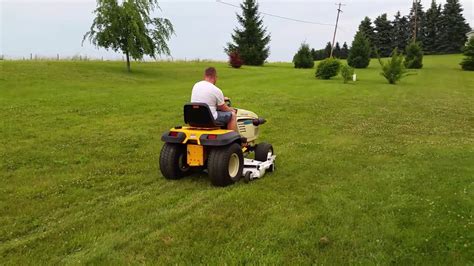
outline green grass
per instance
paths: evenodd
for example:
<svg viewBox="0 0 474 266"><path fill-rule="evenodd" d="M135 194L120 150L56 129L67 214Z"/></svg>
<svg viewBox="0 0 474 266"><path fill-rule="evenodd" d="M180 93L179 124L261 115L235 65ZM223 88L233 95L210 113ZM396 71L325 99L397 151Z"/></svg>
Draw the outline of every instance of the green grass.
<svg viewBox="0 0 474 266"><path fill-rule="evenodd" d="M356 70L360 81L343 85L341 78L325 81L314 79L314 70L297 70L290 64L269 64L262 68L250 67L234 70L221 63L133 63L133 74L127 74L122 62L56 62L0 61L0 170L0 264L155 263L205 264L240 263L293 264L473 264L474 114L474 73L460 71L461 55L425 57L424 68L405 78L397 85L389 85L379 73L380 67L375 59L367 70ZM189 99L192 85L199 80L204 68L212 64L218 68L219 85L236 106L253 111L269 120L261 129L261 140L272 143L277 153L277 171L249 184L241 183L225 188L214 188L206 175L197 175L177 181L166 181L159 172L157 162L161 146L160 135L173 126L182 124L182 107ZM320 237L329 237L329 244L320 244Z"/></svg>

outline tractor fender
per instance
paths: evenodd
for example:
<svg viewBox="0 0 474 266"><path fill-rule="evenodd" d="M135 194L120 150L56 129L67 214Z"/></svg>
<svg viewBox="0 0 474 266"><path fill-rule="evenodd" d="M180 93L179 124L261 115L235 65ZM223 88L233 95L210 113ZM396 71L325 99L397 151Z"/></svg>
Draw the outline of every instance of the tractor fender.
<svg viewBox="0 0 474 266"><path fill-rule="evenodd" d="M186 134L182 132L172 132L176 134L175 136L171 135L172 131L169 132L165 132L162 136L161 140L167 143L176 143L178 144L183 142L186 138Z"/></svg>
<svg viewBox="0 0 474 266"><path fill-rule="evenodd" d="M215 139L209 139L208 136L213 134L204 134L200 136L200 141L201 145L206 146L225 146L235 142L239 144L240 145L242 144L241 135L236 132L230 132L225 134L215 135Z"/></svg>

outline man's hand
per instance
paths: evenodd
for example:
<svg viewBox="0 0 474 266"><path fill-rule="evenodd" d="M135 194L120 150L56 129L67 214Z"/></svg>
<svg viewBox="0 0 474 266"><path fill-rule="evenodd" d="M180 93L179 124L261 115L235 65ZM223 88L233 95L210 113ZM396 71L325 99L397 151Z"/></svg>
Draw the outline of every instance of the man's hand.
<svg viewBox="0 0 474 266"><path fill-rule="evenodd" d="M236 113L236 109L233 108L228 106L225 104L218 106L217 108L219 111L232 112Z"/></svg>

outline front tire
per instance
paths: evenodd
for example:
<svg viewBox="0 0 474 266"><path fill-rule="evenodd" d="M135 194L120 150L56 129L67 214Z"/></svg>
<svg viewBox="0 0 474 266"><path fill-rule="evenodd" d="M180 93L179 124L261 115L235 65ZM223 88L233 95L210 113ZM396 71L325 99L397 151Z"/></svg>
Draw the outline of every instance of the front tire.
<svg viewBox="0 0 474 266"><path fill-rule="evenodd" d="M160 170L162 174L166 179L170 179L174 180L179 179L189 174L191 169L189 165L187 165L187 150L185 145L177 144L165 143L162 148L159 161L160 165Z"/></svg>
<svg viewBox="0 0 474 266"><path fill-rule="evenodd" d="M268 143L263 142L258 144L257 144L255 148L255 160L259 161L264 162L271 158L272 155L273 157L274 151L272 145Z"/></svg>
<svg viewBox="0 0 474 266"><path fill-rule="evenodd" d="M234 183L241 178L244 164L243 154L240 144L235 143L228 146L216 148L214 148L209 152L208 165L208 170L211 181L214 186L219 186L223 187Z"/></svg>

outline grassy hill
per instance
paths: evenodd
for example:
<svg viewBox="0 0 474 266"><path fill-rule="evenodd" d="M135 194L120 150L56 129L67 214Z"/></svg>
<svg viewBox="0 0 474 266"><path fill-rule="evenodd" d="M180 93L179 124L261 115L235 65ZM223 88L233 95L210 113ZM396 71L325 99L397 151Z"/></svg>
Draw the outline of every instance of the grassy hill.
<svg viewBox="0 0 474 266"><path fill-rule="evenodd" d="M368 69L356 71L360 81L344 85L340 78L328 81L315 80L313 70L296 70L289 64L269 64L262 68L251 67L235 70L221 63L133 63L132 74L126 73L123 62L89 62L1 61L0 72L0 259L6 264L45 263L194 263L343 264L473 264L474 110L474 73L460 71L461 56L425 56L425 67L395 85L386 84L375 59ZM261 140L273 143L277 155L277 171L249 184L240 183L226 188L214 188L206 175L196 175L177 181L166 181L159 172L157 162L161 146L160 135L173 126L182 124L182 107L189 99L192 85L201 78L204 68L212 64L218 68L218 85L233 101L234 106L254 111L269 120L261 129Z"/></svg>

